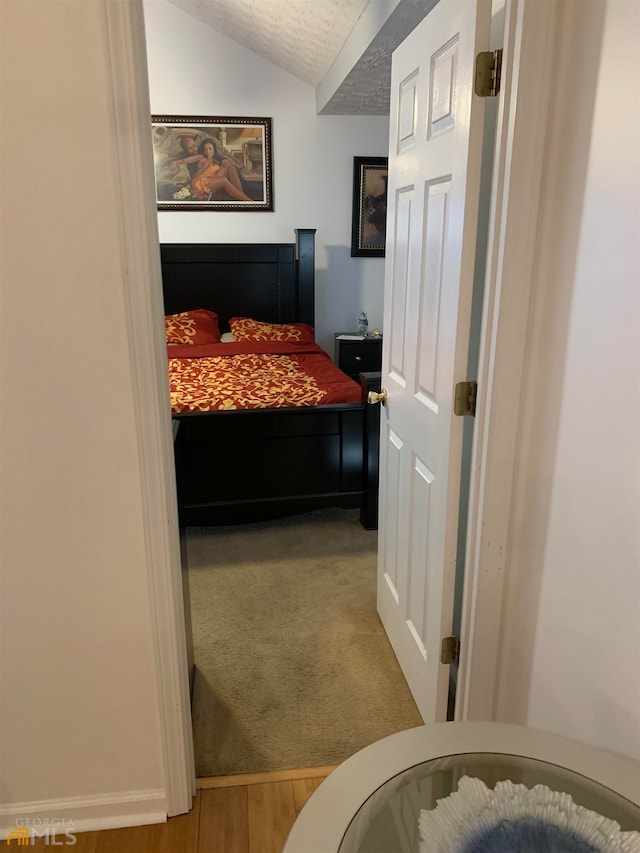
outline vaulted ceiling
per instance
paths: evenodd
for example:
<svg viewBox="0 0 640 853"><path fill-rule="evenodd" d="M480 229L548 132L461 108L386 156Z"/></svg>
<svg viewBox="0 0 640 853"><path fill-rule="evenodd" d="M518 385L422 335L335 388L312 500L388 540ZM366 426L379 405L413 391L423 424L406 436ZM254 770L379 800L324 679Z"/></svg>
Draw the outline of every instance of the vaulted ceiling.
<svg viewBox="0 0 640 853"><path fill-rule="evenodd" d="M325 114L388 115L391 60L392 51L424 16L437 0L169 0L187 13L316 88L318 112Z"/></svg>
<svg viewBox="0 0 640 853"><path fill-rule="evenodd" d="M307 83L315 87L324 77L369 1L365 0L171 0L175 5Z"/></svg>

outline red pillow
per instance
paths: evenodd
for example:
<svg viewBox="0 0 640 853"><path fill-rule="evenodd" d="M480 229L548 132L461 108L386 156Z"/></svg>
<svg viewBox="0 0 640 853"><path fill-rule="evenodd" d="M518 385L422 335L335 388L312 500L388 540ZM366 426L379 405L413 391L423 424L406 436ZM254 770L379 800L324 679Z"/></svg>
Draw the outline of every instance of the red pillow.
<svg viewBox="0 0 640 853"><path fill-rule="evenodd" d="M315 343L313 327L302 323L282 324L277 324L258 321L248 318L241 318L235 317L230 319L230 328L237 341L273 341L297 343Z"/></svg>
<svg viewBox="0 0 640 853"><path fill-rule="evenodd" d="M220 342L220 335L217 315L206 309L196 309L184 312L165 316L165 331L167 344L184 344L203 345Z"/></svg>

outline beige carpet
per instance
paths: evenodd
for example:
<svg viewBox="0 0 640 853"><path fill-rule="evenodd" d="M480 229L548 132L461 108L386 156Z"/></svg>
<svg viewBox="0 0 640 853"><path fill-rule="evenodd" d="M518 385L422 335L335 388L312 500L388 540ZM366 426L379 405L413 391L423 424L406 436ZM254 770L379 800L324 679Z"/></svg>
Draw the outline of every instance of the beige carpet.
<svg viewBox="0 0 640 853"><path fill-rule="evenodd" d="M330 765L341 762L363 746L390 734L422 723L376 613L376 533L363 530L356 512L336 509L318 511L289 519L237 527L189 528L187 542L196 670L193 709L196 773L200 777Z"/></svg>

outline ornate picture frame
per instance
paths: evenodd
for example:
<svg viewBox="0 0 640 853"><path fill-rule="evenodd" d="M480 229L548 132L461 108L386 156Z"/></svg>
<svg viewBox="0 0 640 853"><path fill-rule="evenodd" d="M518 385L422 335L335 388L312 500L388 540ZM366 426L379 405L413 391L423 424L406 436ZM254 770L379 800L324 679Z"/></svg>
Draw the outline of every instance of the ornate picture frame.
<svg viewBox="0 0 640 853"><path fill-rule="evenodd" d="M354 162L351 257L374 256L384 257L386 241L386 225L388 157L359 157L355 156Z"/></svg>
<svg viewBox="0 0 640 853"><path fill-rule="evenodd" d="M273 211L272 144L272 123L270 118L199 116L168 116L152 115L151 120L158 210L177 211Z"/></svg>

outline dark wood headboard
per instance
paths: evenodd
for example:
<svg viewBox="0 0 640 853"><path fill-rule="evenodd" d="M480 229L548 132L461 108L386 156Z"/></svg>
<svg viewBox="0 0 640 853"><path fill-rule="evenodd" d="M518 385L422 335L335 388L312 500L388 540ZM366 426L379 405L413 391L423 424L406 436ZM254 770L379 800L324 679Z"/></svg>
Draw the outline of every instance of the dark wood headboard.
<svg viewBox="0 0 640 853"><path fill-rule="evenodd" d="M262 321L279 323L302 322L314 326L315 229L296 229L296 242L290 244L274 243L220 244L161 244L161 253L165 314L172 314L198 308L207 308L218 315L221 332L229 329L229 319L234 316L247 316Z"/></svg>

